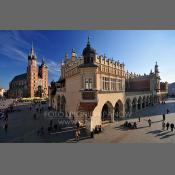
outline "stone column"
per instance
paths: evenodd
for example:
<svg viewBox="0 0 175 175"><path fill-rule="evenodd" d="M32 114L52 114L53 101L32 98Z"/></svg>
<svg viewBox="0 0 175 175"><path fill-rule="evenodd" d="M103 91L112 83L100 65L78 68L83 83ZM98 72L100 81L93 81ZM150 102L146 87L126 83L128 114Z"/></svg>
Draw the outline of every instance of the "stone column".
<svg viewBox="0 0 175 175"><path fill-rule="evenodd" d="M114 119L115 109L114 107L113 110L111 114L111 123L114 123Z"/></svg>
<svg viewBox="0 0 175 175"><path fill-rule="evenodd" d="M129 118L132 114L132 103L128 106L130 106L129 113Z"/></svg>

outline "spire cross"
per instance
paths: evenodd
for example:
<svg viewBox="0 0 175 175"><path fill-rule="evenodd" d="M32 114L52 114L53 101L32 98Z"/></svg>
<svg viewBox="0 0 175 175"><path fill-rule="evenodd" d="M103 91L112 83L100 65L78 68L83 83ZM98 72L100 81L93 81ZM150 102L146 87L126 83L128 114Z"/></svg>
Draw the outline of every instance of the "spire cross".
<svg viewBox="0 0 175 175"><path fill-rule="evenodd" d="M88 39L87 46L90 46L90 37L88 35Z"/></svg>

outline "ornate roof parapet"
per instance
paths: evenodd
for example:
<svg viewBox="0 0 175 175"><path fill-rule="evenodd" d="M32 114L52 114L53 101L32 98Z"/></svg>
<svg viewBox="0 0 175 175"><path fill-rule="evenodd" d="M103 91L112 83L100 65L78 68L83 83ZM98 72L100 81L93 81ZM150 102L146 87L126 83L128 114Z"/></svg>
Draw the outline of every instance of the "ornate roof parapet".
<svg viewBox="0 0 175 175"><path fill-rule="evenodd" d="M65 55L65 59L64 57L66 63L69 59L68 53L66 51Z"/></svg>

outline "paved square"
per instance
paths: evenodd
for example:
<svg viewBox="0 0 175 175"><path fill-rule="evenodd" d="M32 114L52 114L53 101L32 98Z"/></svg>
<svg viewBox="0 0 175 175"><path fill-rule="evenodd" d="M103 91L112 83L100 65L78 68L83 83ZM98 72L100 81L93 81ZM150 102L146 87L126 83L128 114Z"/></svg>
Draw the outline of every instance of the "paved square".
<svg viewBox="0 0 175 175"><path fill-rule="evenodd" d="M133 129L125 130L120 128L119 125L123 124L125 122L123 121L122 121L104 126L104 132L100 134L96 134L94 139L90 139L79 141L82 143L175 143L175 132L171 132L169 128L168 132L167 130L162 131L162 118L163 120L162 114L165 113L166 115L166 121L164 122L174 123L175 125L175 100L173 99L169 99L166 103L165 105L159 104L153 107L149 108L137 113L136 116L144 116L141 118L141 122L138 122L138 118L127 120L132 122L136 121L138 126L138 129ZM152 125L150 128L148 125L148 121L149 117L152 121ZM166 111L167 107L170 111L170 114L166 114Z"/></svg>
<svg viewBox="0 0 175 175"><path fill-rule="evenodd" d="M138 129L132 129L128 130L122 129L119 126L124 123L124 120L117 122L109 124L103 126L103 132L99 134L95 134L95 138L89 138L86 133L84 128L81 131L81 137L79 143L175 143L175 131L171 133L170 129L163 131L162 128L162 114L167 112L165 111L169 108L170 113L166 115L166 122L173 123L175 124L175 99L169 99L165 105L161 104L158 104L152 107L146 109L137 113L134 118L128 119L128 121L137 122ZM49 125L50 119L46 117L44 117L44 113L37 113L37 118L38 119L34 120L33 115L35 112L35 107L31 112L29 108L30 104L20 104L15 107L15 112L9 114L8 125L9 125L7 133L5 133L4 126L4 122L1 118L0 123L0 142L37 143L77 143L74 141L74 137L75 129L70 127L70 129L64 130L50 134L47 129ZM44 128L44 135L37 135L37 131L42 125ZM148 119L151 118L152 122L152 126L148 128ZM138 116L141 116L141 122L138 122ZM47 105L44 105L44 110L47 111Z"/></svg>

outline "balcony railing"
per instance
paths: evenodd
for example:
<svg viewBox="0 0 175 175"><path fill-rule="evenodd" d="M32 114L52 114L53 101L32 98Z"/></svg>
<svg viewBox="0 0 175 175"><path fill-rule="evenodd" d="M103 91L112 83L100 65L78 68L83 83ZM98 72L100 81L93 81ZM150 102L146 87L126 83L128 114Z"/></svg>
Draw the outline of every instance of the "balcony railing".
<svg viewBox="0 0 175 175"><path fill-rule="evenodd" d="M137 95L147 94L151 94L151 92L149 91L136 91L134 92L126 92L127 97L128 96Z"/></svg>
<svg viewBox="0 0 175 175"><path fill-rule="evenodd" d="M97 91L95 90L81 90L81 100L84 101L97 101Z"/></svg>

